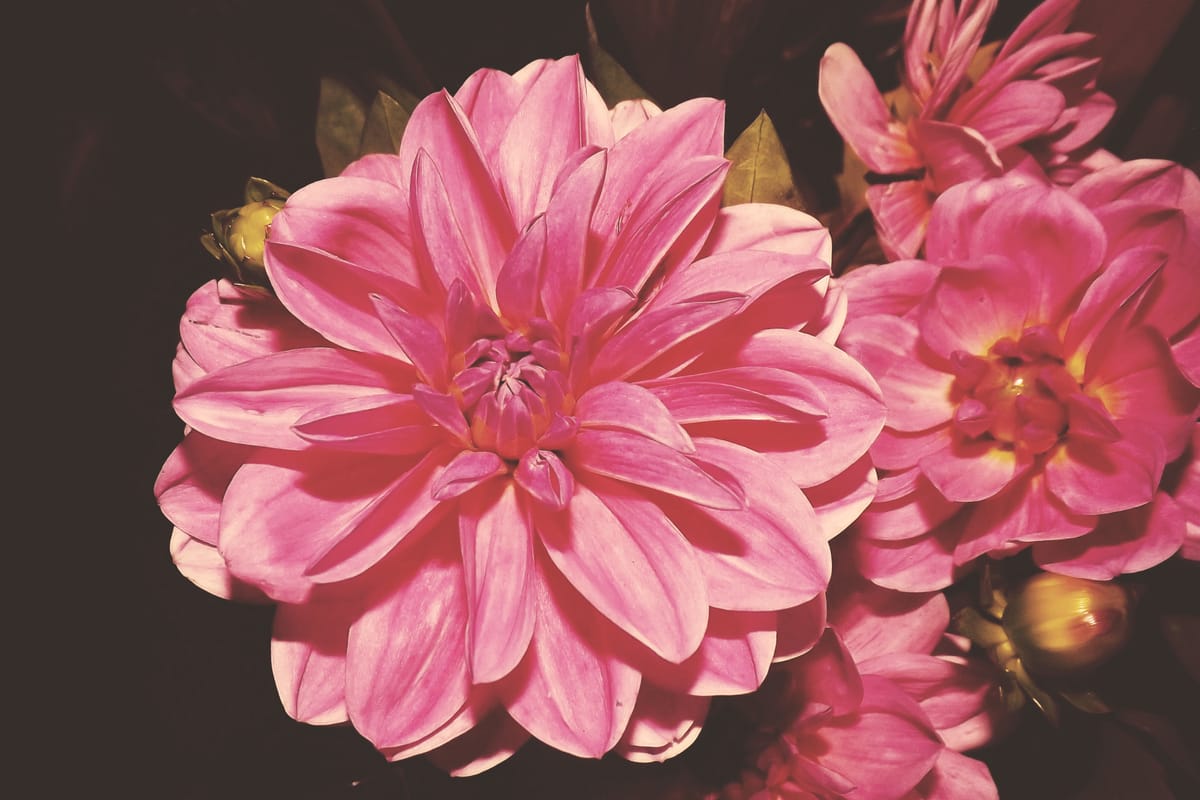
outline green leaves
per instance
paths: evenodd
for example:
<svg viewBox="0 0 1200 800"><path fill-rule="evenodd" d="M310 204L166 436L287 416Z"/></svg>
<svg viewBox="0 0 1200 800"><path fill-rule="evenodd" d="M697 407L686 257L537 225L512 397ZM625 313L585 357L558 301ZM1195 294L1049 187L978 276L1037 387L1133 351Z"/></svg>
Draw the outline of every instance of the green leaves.
<svg viewBox="0 0 1200 800"><path fill-rule="evenodd" d="M801 210L807 205L794 179L788 159L775 127L764 109L746 130L742 132L727 151L726 156L732 163L725 185L722 204L726 206L750 202L778 204Z"/></svg>
<svg viewBox="0 0 1200 800"><path fill-rule="evenodd" d="M377 90L369 105L358 92L346 83L334 77L326 76L321 80L316 119L316 143L325 176L338 175L349 163L368 153L396 153L404 130L412 110L418 101L414 95L398 87L392 86Z"/></svg>

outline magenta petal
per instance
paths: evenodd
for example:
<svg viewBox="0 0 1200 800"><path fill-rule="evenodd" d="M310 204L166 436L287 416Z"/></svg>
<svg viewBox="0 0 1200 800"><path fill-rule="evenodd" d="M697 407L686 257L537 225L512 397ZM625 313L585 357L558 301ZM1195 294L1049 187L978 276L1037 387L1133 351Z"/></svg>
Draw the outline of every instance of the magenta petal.
<svg viewBox="0 0 1200 800"><path fill-rule="evenodd" d="M350 628L346 659L346 701L354 727L379 748L405 745L436 731L467 702L470 685L466 647L467 603L462 565L454 536L431 535L396 569L372 604Z"/></svg>
<svg viewBox="0 0 1200 800"><path fill-rule="evenodd" d="M554 268L543 272L540 288L541 299L548 318L560 324L564 322L582 288L588 250L589 224L608 168L608 152L603 150L586 159L556 190L546 210L546 251L554 254Z"/></svg>
<svg viewBox="0 0 1200 800"><path fill-rule="evenodd" d="M858 576L853 569L839 570L831 586L829 598L829 625L837 630L844 644L858 663L883 655L900 652L930 653L941 639L950 621L949 607L945 595L939 592L912 593L895 591L877 586Z"/></svg>
<svg viewBox="0 0 1200 800"><path fill-rule="evenodd" d="M553 510L563 510L575 494L575 482L572 473L553 451L536 449L531 449L522 456L514 473L514 480L535 500Z"/></svg>
<svg viewBox="0 0 1200 800"><path fill-rule="evenodd" d="M989 439L969 440L953 435L948 448L922 457L918 462L922 472L948 501L964 503L985 500L1003 489L1033 464L1033 457L1000 447L997 442Z"/></svg>
<svg viewBox="0 0 1200 800"><path fill-rule="evenodd" d="M673 757L690 747L699 734L710 704L709 697L699 697L661 689L651 684L643 684L638 696L637 705L624 734L615 750L624 758L635 763L657 763Z"/></svg>
<svg viewBox="0 0 1200 800"><path fill-rule="evenodd" d="M1047 132L1053 127L1066 107L1066 101L1061 92L1048 84L1031 80L1021 80L1005 84L993 96L989 102L962 122L981 134L998 151L1024 142L1029 139ZM958 121L957 115L952 111L950 116Z"/></svg>
<svg viewBox="0 0 1200 800"><path fill-rule="evenodd" d="M829 46L821 60L819 78L819 95L826 112L847 143L873 172L884 174L900 173L922 167L920 160L903 135L892 126L892 117L868 72L852 49L840 42Z"/></svg>
<svg viewBox="0 0 1200 800"><path fill-rule="evenodd" d="M182 419L199 431L226 441L291 450L303 449L308 443L292 430L292 425L312 408L381 390L397 388L395 371L387 360L329 348L293 349L215 371L193 383L175 397L175 409Z"/></svg>
<svg viewBox="0 0 1200 800"><path fill-rule="evenodd" d="M507 464L495 453L488 451L464 451L456 455L434 481L430 494L435 500L444 501L461 495L492 478L507 472Z"/></svg>
<svg viewBox="0 0 1200 800"><path fill-rule="evenodd" d="M501 313L511 324L527 323L537 312L540 287L542 283L543 263L546 257L547 223L544 216L539 216L522 235L500 270L496 285L497 302ZM556 253L555 266L558 265Z"/></svg>
<svg viewBox="0 0 1200 800"><path fill-rule="evenodd" d="M851 320L878 314L903 317L916 308L932 287L940 270L934 263L918 260L906 260L878 265L866 265L854 269L839 277L836 282L847 292L849 303L848 315Z"/></svg>
<svg viewBox="0 0 1200 800"><path fill-rule="evenodd" d="M224 599L250 603L263 603L270 602L269 598L257 589L233 576L216 547L190 536L179 528L175 528L170 539L170 552L172 560L181 575L199 588L213 595Z"/></svg>
<svg viewBox="0 0 1200 800"><path fill-rule="evenodd" d="M1178 552L1185 539L1187 526L1183 509L1167 493L1159 491L1151 504L1124 512L1103 516L1094 530L1080 537L1061 541L1037 542L1033 551L1035 560L1043 569L1061 574L1101 581L1110 580L1118 575L1142 571L1157 565Z"/></svg>
<svg viewBox="0 0 1200 800"><path fill-rule="evenodd" d="M371 295L371 300L382 323L415 368L420 379L426 383L438 388L444 388L448 382L446 341L441 332L427 321L406 311L382 295Z"/></svg>
<svg viewBox="0 0 1200 800"><path fill-rule="evenodd" d="M1068 358L1074 356L1086 361L1087 352L1103 328L1124 304L1132 300L1140 289L1160 271L1167 258L1167 253L1153 247L1136 247L1121 252L1107 264L1103 272L1091 283L1070 320L1063 342L1064 351Z"/></svg>
<svg viewBox="0 0 1200 800"><path fill-rule="evenodd" d="M893 182L868 187L866 194L867 203L875 219L876 230L881 248L890 260L914 259L920 251L925 238L931 212L933 197L923 181L900 180Z"/></svg>
<svg viewBox="0 0 1200 800"><path fill-rule="evenodd" d="M511 121L522 96L523 88L513 76L497 70L484 68L476 71L467 77L453 97L470 123L471 130L476 134L481 152L486 163L495 163L501 140Z"/></svg>
<svg viewBox="0 0 1200 800"><path fill-rule="evenodd" d="M686 455L641 435L616 430L582 429L565 455L567 462L574 471L582 470L658 491L714 509L737 509L742 507L741 487L730 475L719 478L705 471Z"/></svg>
<svg viewBox="0 0 1200 800"><path fill-rule="evenodd" d="M346 647L348 631L355 618L354 608L339 603L318 601L302 605L282 604L276 609L271 642L271 664L281 702L289 715L298 721L320 725L344 723L348 720L345 699L346 665Z"/></svg>
<svg viewBox="0 0 1200 800"><path fill-rule="evenodd" d="M700 256L705 257L748 250L778 253L793 256L808 256L829 264L832 257L832 240L828 229L818 220L810 215L781 205L762 203L746 203L720 208Z"/></svg>
<svg viewBox="0 0 1200 800"><path fill-rule="evenodd" d="M856 714L831 721L820 728L819 735L829 749L817 760L821 766L843 775L856 785L854 796L863 800L889 800L916 786L935 764L944 748L919 706L889 680L865 674L862 679L863 702Z"/></svg>
<svg viewBox="0 0 1200 800"><path fill-rule="evenodd" d="M214 547L217 543L220 510L222 499L233 476L245 461L251 449L210 438L196 431L189 432L166 460L154 486L154 492L164 516L192 537Z"/></svg>
<svg viewBox="0 0 1200 800"><path fill-rule="evenodd" d="M855 561L863 575L879 586L906 592L924 592L944 589L957 579L957 565L955 561L954 546L959 534L956 528L944 524L923 535L895 542L877 541L860 536L854 537Z"/></svg>
<svg viewBox="0 0 1200 800"><path fill-rule="evenodd" d="M702 589L704 581L689 543L656 505L614 482L590 479L587 486L579 485L565 512L537 514L536 521L541 540L557 568L590 603L618 626L671 663L679 663L697 650L708 622L708 605Z"/></svg>
<svg viewBox="0 0 1200 800"><path fill-rule="evenodd" d="M498 709L465 733L430 753L428 759L454 777L467 777L481 773L503 762L516 753L530 737L529 733L503 711Z"/></svg>
<svg viewBox="0 0 1200 800"><path fill-rule="evenodd" d="M827 608L826 595L821 594L806 603L776 612L776 621L777 633L773 661L787 661L808 652L817 644L824 632L827 621Z"/></svg>
<svg viewBox="0 0 1200 800"><path fill-rule="evenodd" d="M770 289L790 279L805 278L814 282L829 275L829 264L814 257L747 249L702 258L669 275L645 307L652 309L694 298L729 292L741 293L753 301Z"/></svg>
<svg viewBox="0 0 1200 800"><path fill-rule="evenodd" d="M622 382L611 382L594 386L586 391L579 399L574 413L582 427L621 430L637 434L683 453L689 453L695 450L690 437L663 403L655 394L640 386Z"/></svg>
<svg viewBox="0 0 1200 800"><path fill-rule="evenodd" d="M504 677L518 664L528 647L534 624L534 610L531 583L533 560L533 533L527 510L522 507L515 486L507 482L501 486L477 493L464 500L459 519L459 528L468 606L468 643L472 680L476 684L491 683Z"/></svg>
<svg viewBox="0 0 1200 800"><path fill-rule="evenodd" d="M298 419L292 429L303 439L323 447L359 452L400 455L414 454L428 451L440 438L428 417L410 394L371 394L316 407Z"/></svg>
<svg viewBox="0 0 1200 800"><path fill-rule="evenodd" d="M859 667L863 674L883 677L902 689L908 696L917 701L936 729L948 729L960 724L982 712L988 697L997 689L996 672L983 662L970 662L962 663L921 653L895 652L860 662Z"/></svg>
<svg viewBox="0 0 1200 800"><path fill-rule="evenodd" d="M826 539L831 540L845 530L863 514L877 496L878 477L869 455L864 455L840 475L830 480L812 487L806 487L804 491L812 506Z"/></svg>
<svg viewBox="0 0 1200 800"><path fill-rule="evenodd" d="M1141 425L1127 420L1118 422L1123 438L1115 442L1079 437L1069 437L1065 447L1060 448L1045 464L1048 489L1073 511L1082 514L1106 514L1131 508L1151 502L1164 468L1165 456L1161 441Z"/></svg>
<svg viewBox="0 0 1200 800"><path fill-rule="evenodd" d="M989 260L983 269L946 268L941 272L933 290L922 307L919 323L923 342L942 358L949 359L957 351L983 357L997 340L1007 337L1018 341L1030 314L1030 297L1036 290L1029 275L1013 262L1001 260Z"/></svg>
<svg viewBox="0 0 1200 800"><path fill-rule="evenodd" d="M427 416L429 420L443 430L459 444L466 447L473 446L470 430L463 411L455 397L449 394L435 391L429 387L422 384L413 386L412 395L416 404Z"/></svg>
<svg viewBox="0 0 1200 800"><path fill-rule="evenodd" d="M914 789L919 800L961 800L966 797L975 800L999 800L998 791L987 767L984 763L959 753L947 747L942 750L930 772Z"/></svg>
<svg viewBox="0 0 1200 800"><path fill-rule="evenodd" d="M828 714L835 717L853 713L860 705L863 699L863 681L850 654L845 648L836 632L831 628L827 628L811 651L786 666L794 693L806 703L800 718Z"/></svg>
<svg viewBox="0 0 1200 800"><path fill-rule="evenodd" d="M768 367L754 366L723 369L679 375L643 382L665 405L675 419L684 424L709 421L744 419L795 421L825 419L828 402L814 382L793 371Z"/></svg>
<svg viewBox="0 0 1200 800"><path fill-rule="evenodd" d="M413 250L426 289L441 294L457 281L462 281L474 296L492 298L494 279L487 271L490 265L477 261L478 255L469 248L459 215L474 217L464 208L455 209L446 184L437 166L425 151L419 151L414 163L411 190L412 217L414 237Z"/></svg>
<svg viewBox="0 0 1200 800"><path fill-rule="evenodd" d="M966 563L985 553L1003 550L1014 543L1055 539L1067 539L1082 535L1095 525L1096 517L1074 513L1047 490L1045 476L1034 471L1017 480L1002 493L972 508L955 550L955 557L958 563Z"/></svg>
<svg viewBox="0 0 1200 800"><path fill-rule="evenodd" d="M944 122L923 119L914 121L910 127L911 137L923 156L934 192L940 193L957 184L972 180L999 177L1004 171L995 147L977 132L969 128Z"/></svg>
<svg viewBox="0 0 1200 800"><path fill-rule="evenodd" d="M699 647L690 657L678 664L655 661L642 665L645 678L653 683L680 694L701 696L734 695L749 693L757 689L766 677L775 652L776 636L776 614L772 612L733 612L714 610L710 613L707 630Z"/></svg>
<svg viewBox="0 0 1200 800"><path fill-rule="evenodd" d="M543 557L535 560L534 579L535 626L530 646L520 666L499 685L510 716L537 738L560 750L585 758L598 758L614 746L624 732L634 708L641 680L639 673L614 655L613 647L620 634L606 619L580 597Z"/></svg>

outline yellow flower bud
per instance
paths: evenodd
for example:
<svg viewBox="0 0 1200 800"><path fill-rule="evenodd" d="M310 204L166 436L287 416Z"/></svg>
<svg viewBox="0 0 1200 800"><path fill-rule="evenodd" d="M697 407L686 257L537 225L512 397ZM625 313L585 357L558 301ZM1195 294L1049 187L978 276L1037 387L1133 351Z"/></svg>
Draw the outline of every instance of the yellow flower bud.
<svg viewBox="0 0 1200 800"><path fill-rule="evenodd" d="M218 211L212 214L212 232L201 237L202 244L216 258L232 268L234 280L240 283L267 286L264 258L265 245L270 224L277 213L284 205L289 193L272 183L258 178L250 178L245 191L245 204L237 208Z"/></svg>
<svg viewBox="0 0 1200 800"><path fill-rule="evenodd" d="M1106 661L1124 646L1131 633L1132 596L1126 588L1115 583L1094 581L1049 573L1041 573L1031 578L1010 597L1002 619L1003 627L1025 667L1032 672L1048 676L1066 676L1086 671Z"/></svg>

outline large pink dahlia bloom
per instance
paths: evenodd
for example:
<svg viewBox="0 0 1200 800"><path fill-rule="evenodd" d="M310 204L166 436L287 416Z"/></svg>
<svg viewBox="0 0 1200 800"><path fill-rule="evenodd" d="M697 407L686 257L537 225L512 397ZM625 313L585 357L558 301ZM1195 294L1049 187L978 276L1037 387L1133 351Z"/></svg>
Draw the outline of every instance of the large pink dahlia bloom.
<svg viewBox="0 0 1200 800"><path fill-rule="evenodd" d="M928 260L862 268L846 277L850 315L841 340L878 378L888 406L888 424L870 453L883 472L876 500L857 524L856 551L862 572L883 586L916 591L947 587L959 571L980 555L1002 556L1034 543L1033 557L1049 570L1094 578L1147 569L1179 550L1185 530L1182 514L1159 489L1166 464L1182 455L1195 421L1200 392L1180 374L1163 333L1146 314L1170 252L1135 235L1111 236L1103 220L1063 190L1040 186L1016 187L1002 179L954 187L935 206L927 244ZM1182 298L1194 326L1200 314L1200 297Z"/></svg>
<svg viewBox="0 0 1200 800"><path fill-rule="evenodd" d="M878 388L864 368L830 343L839 330L825 315L830 238L813 218L781 207L750 205L721 209L723 106L705 98L662 112L642 102L608 111L574 59L534 62L515 75L480 70L458 92L428 96L414 111L397 155L374 155L293 194L272 224L265 259L276 298L241 299L233 311L213 285L196 294L185 317L176 409L191 429L159 480L160 501L176 528L182 570L225 595L254 591L278 603L271 657L284 706L298 720L350 723L392 758L430 751L456 773L478 771L507 756L530 734L568 753L596 757L616 746L630 758L661 759L689 745L713 695L752 691L787 645L777 642L777 619L821 626L830 564L828 542L873 496L874 474L864 454L883 423Z"/></svg>
<svg viewBox="0 0 1200 800"><path fill-rule="evenodd" d="M1113 100L1094 86L1100 59L1081 57L1078 50L1093 37L1085 33L1065 33L1079 0L1046 0L1025 19L982 71L978 71L982 37L996 7L996 0L916 0L911 8L904 38L903 87L906 91L905 108L888 107L857 55L843 43L830 46L821 62L819 93L828 115L849 146L880 180L866 191L883 251L892 259L916 257L923 242L932 203L946 189L964 181L995 177L1014 171L1045 180L1045 173L1059 183L1069 183L1098 163L1107 163L1112 157L1097 151L1094 141L1116 110Z"/></svg>

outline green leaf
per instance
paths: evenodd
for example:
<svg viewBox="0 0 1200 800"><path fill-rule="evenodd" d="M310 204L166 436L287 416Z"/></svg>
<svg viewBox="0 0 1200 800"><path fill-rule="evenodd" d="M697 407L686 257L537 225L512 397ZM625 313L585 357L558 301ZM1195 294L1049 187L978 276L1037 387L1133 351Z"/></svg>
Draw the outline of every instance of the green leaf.
<svg viewBox="0 0 1200 800"><path fill-rule="evenodd" d="M583 57L586 72L608 106L612 107L621 101L635 99L650 99L649 95L629 74L610 53L600 45L589 2L585 4L585 16L587 31L587 39Z"/></svg>
<svg viewBox="0 0 1200 800"><path fill-rule="evenodd" d="M722 202L726 206L751 202L778 204L801 210L805 205L795 182L783 145L765 109L734 142L725 155L733 163L726 180Z"/></svg>
<svg viewBox="0 0 1200 800"><path fill-rule="evenodd" d="M416 98L411 96L412 103L408 104L381 90L376 95L367 115L358 149L358 156L374 153L387 153L394 154L398 152L402 136L416 102Z"/></svg>
<svg viewBox="0 0 1200 800"><path fill-rule="evenodd" d="M321 79L316 119L316 144L325 175L329 178L338 174L357 157L366 121L366 104L349 86L337 79L327 76Z"/></svg>

